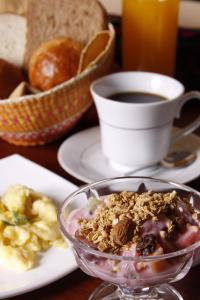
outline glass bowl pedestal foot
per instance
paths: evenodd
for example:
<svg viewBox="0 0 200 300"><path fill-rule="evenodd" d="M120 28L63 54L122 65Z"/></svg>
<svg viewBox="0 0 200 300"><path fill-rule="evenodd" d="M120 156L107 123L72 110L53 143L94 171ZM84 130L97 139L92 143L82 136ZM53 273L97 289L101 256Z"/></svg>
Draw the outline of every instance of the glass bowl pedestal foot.
<svg viewBox="0 0 200 300"><path fill-rule="evenodd" d="M164 284L160 286L151 288L135 289L130 289L120 288L114 285L107 283L103 282L93 293L90 297L89 300L183 300L182 296L180 294L173 286L166 284Z"/></svg>

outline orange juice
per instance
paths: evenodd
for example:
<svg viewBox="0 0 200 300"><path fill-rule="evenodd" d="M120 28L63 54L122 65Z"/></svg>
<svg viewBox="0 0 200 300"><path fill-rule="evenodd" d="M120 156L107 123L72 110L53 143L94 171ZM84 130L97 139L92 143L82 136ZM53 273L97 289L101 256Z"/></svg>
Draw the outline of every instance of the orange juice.
<svg viewBox="0 0 200 300"><path fill-rule="evenodd" d="M169 75L173 75L175 62L176 50L177 31L179 0L123 0L122 36L123 42L122 57L123 55L123 66L124 70L139 70L156 72Z"/></svg>

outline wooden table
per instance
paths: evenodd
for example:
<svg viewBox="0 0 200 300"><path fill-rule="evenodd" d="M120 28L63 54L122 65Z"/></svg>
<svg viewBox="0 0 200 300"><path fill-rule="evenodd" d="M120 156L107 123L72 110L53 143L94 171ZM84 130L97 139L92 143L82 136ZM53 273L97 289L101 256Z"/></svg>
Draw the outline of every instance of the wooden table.
<svg viewBox="0 0 200 300"><path fill-rule="evenodd" d="M81 185L82 183L65 172L59 165L57 159L57 151L63 140L72 134L81 130L98 124L96 112L93 106L77 126L67 135L55 142L48 145L35 147L20 147L9 144L3 141L0 141L0 158L16 153L21 155L43 166L65 178L78 185ZM86 300L94 290L101 282L99 279L89 277L80 270L76 270L76 271L56 282L35 291L9 299L22 300L33 300L37 299L44 300ZM200 265L191 270L187 276L182 280L174 285L181 293L185 300L196 300L200 299ZM175 126L184 126L189 121L193 119L200 114L200 101L193 102L186 105L183 110L184 119L180 122L176 122ZM187 184L190 186L200 191L200 178L199 178ZM200 129L195 132L200 136ZM3 181L3 173L1 179Z"/></svg>
<svg viewBox="0 0 200 300"><path fill-rule="evenodd" d="M82 120L70 134L55 142L48 145L35 147L20 147L9 144L3 141L0 141L0 158L16 153L17 153L43 166L65 178L78 185L83 183L64 172L59 165L57 159L57 151L62 141L73 133L86 128L97 125L98 123L95 109L92 107ZM88 276L80 270L78 270L56 282L40 289L11 299L20 300L26 300L24 299L33 300L37 299L44 300L72 300L70 299L79 300L86 300L95 288L100 284L100 280ZM200 266L199 266L192 269L184 279L174 285L181 293L185 300L196 300L200 299L200 285L199 281L200 275ZM197 116L200 112L200 103L196 102L191 103L186 105L183 112L184 116L184 122L179 122L176 124L180 126ZM200 191L200 178L199 178L187 184L190 186ZM200 135L200 129L195 133Z"/></svg>

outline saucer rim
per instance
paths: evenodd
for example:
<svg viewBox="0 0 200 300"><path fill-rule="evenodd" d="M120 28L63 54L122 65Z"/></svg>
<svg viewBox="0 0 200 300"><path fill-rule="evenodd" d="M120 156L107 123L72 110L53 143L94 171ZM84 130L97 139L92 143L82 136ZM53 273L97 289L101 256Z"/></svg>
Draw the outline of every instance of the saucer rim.
<svg viewBox="0 0 200 300"><path fill-rule="evenodd" d="M66 148L66 144L70 143L72 139L76 139L78 135L82 136L87 133L93 131L95 132L100 130L100 126L95 126L79 131L63 141L63 142L60 146L57 153L57 159L59 164L65 172L84 183L90 183L94 181L95 181L81 173L77 168L76 172L73 167L72 169L68 163L66 166L66 159L63 159L63 152ZM190 179L186 180L179 181L179 183L185 184L192 181L196 179L200 176L200 172L199 174L194 176L190 176ZM200 137L193 133L192 134L188 134L199 143L200 143ZM79 167L83 169L83 165L81 162L79 166ZM96 139L96 143L97 143L101 140ZM85 147L80 146L82 147L84 152L85 148ZM79 163L80 161L80 157L76 159L78 159ZM99 178L98 180L102 179L103 178ZM172 128L176 128L178 127L174 127ZM197 153L197 157L198 159L198 155ZM118 176L117 173L116 176ZM169 180L169 178L166 179ZM200 148L199 151L200 153ZM103 177L106 178L108 177Z"/></svg>

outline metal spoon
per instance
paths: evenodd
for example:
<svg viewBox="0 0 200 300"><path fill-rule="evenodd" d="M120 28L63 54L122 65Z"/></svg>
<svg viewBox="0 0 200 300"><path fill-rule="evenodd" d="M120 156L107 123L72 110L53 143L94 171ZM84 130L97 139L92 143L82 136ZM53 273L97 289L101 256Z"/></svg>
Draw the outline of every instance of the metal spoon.
<svg viewBox="0 0 200 300"><path fill-rule="evenodd" d="M194 152L188 151L190 150L180 149L182 150L178 150L170 152L160 163L163 167L169 168L173 168L184 167L189 165L194 162L197 157L196 153Z"/></svg>
<svg viewBox="0 0 200 300"><path fill-rule="evenodd" d="M189 165L195 161L197 157L196 153L184 149L180 149L180 150L173 151L168 154L162 161L157 164L151 165L144 167L140 167L136 169L126 172L123 173L123 176L126 176L133 175L142 171L146 171L149 175L155 174L163 168L168 169L181 168L185 167Z"/></svg>

